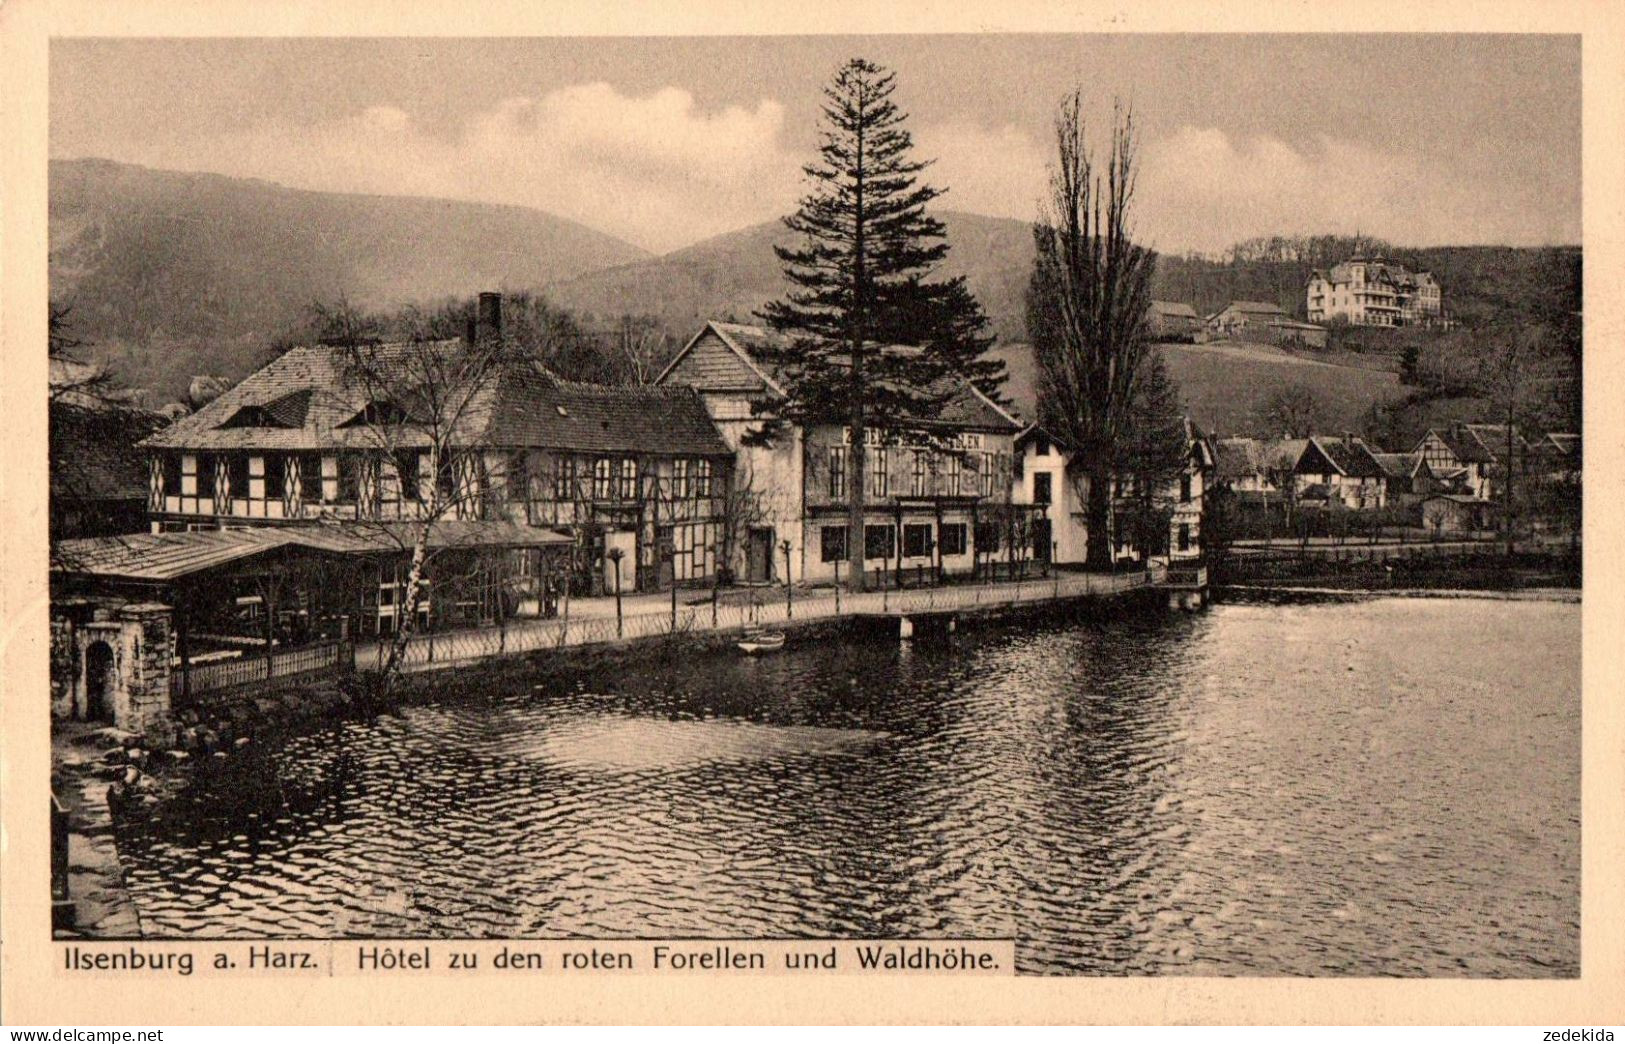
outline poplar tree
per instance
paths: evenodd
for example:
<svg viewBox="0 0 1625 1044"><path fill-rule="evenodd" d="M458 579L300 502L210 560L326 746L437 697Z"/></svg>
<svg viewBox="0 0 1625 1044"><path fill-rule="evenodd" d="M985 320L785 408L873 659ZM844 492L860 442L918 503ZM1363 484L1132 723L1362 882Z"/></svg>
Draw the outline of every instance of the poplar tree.
<svg viewBox="0 0 1625 1044"><path fill-rule="evenodd" d="M1037 368L1040 423L1074 449L1068 465L1086 476L1087 563L1090 568L1108 568L1111 558L1109 536L1112 478L1126 464L1124 450L1133 429L1139 384L1145 377L1151 339L1146 318L1156 254L1131 239L1130 212L1134 194L1137 152L1132 115L1115 108L1105 157L1096 156L1086 136L1079 91L1062 102L1055 123L1057 153L1048 205L1034 226L1036 257L1026 299L1027 327Z"/></svg>
<svg viewBox="0 0 1625 1044"><path fill-rule="evenodd" d="M917 179L930 163L914 158L905 115L891 99L895 74L856 57L841 67L824 91L823 126L817 160L802 168L813 186L784 224L803 238L799 246L774 247L791 290L758 314L786 339L783 347L767 349L787 395L762 407L772 415L763 435L769 439L782 425L846 424L849 439L847 552L852 583L861 590L864 573L865 446L872 429L884 440L929 441L919 421L935 415L966 379L991 396L1003 378L1003 363L984 355L993 342L981 308L960 277L938 280L929 278L948 254L944 225L924 208L942 193Z"/></svg>

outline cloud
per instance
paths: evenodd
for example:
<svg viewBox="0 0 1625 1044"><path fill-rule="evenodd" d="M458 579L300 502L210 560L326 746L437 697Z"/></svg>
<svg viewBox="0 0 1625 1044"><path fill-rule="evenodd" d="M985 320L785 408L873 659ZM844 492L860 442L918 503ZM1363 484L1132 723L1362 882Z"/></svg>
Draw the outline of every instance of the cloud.
<svg viewBox="0 0 1625 1044"><path fill-rule="evenodd" d="M389 106L372 106L350 117L314 125L262 125L172 147L140 159L148 163L264 178L297 187L339 191L424 195L532 206L564 216L659 251L783 214L795 204L801 158L788 154L781 143L784 107L774 100L704 112L689 92L670 86L645 97L626 96L605 82L566 86L539 98L512 97L469 117L451 135L436 134L418 124L408 112Z"/></svg>
<svg viewBox="0 0 1625 1044"><path fill-rule="evenodd" d="M1358 231L1404 245L1483 243L1546 243L1578 237L1578 228L1566 228L1565 209L1549 196L1563 191L1521 179L1499 166L1470 155L1449 156L1390 149L1324 134L1299 147L1269 135L1234 137L1218 129L1185 126L1145 147L1139 201L1146 238L1162 249L1216 251L1247 237L1276 234Z"/></svg>
<svg viewBox="0 0 1625 1044"><path fill-rule="evenodd" d="M1405 245L1574 242L1578 240L1576 189L1564 182L1531 181L1487 157L1431 155L1383 148L1327 134L1298 146L1272 135L1235 136L1219 128L1186 125L1143 141L1134 211L1136 235L1163 251L1221 251L1242 239L1276 234L1362 232ZM1051 146L1020 127L948 123L920 130L916 136L923 155L937 160L927 175L934 184L950 188L943 206L1029 221L1045 193Z"/></svg>

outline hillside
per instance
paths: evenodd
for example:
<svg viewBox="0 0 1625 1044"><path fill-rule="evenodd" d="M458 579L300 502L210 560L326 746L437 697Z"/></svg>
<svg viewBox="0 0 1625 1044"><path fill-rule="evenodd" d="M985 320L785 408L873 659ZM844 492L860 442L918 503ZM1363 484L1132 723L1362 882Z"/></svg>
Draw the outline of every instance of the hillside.
<svg viewBox="0 0 1625 1044"><path fill-rule="evenodd" d="M363 307L382 308L496 287L530 288L647 256L641 249L571 221L531 209L423 198L365 196L295 190L255 180L157 170L100 160L69 160L50 163L50 274L52 299L73 301L72 332L110 360L130 384L151 388L160 401L178 395L191 374L209 372L240 378L267 342L295 322L309 302L342 294Z"/></svg>
<svg viewBox="0 0 1625 1044"><path fill-rule="evenodd" d="M665 255L591 273L545 288L550 300L581 315L610 316L632 310L656 316L669 331L681 335L693 332L705 319L730 316L749 322L755 310L786 291L773 247L792 243L794 235L777 220L715 237ZM950 252L941 272L947 276L964 275L1002 339L1022 337L1022 295L1030 273L1032 250L1030 227L1024 222L944 210L937 215L945 223Z"/></svg>
<svg viewBox="0 0 1625 1044"><path fill-rule="evenodd" d="M1275 434L1263 414L1263 404L1275 392L1299 384L1312 390L1324 408L1323 425L1326 431L1365 431L1372 403L1402 400L1406 391L1395 373L1366 366L1336 365L1288 353L1269 345L1222 342L1202 345L1169 344L1161 346L1170 374L1178 384L1189 414L1204 431L1224 436ZM1010 374L1004 392L1025 418L1035 416L1036 378L1031 351L1023 344L1006 344L997 349Z"/></svg>

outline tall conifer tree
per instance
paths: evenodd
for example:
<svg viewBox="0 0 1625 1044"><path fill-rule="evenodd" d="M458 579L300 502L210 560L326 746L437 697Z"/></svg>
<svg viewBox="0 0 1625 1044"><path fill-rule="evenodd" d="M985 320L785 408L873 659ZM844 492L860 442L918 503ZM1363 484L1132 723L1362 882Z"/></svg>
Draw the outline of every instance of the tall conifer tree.
<svg viewBox="0 0 1625 1044"><path fill-rule="evenodd" d="M770 351L788 396L770 405L775 425L845 423L849 436L847 555L853 584L862 587L864 563L863 507L867 485L865 451L869 439L917 441L930 436L915 425L937 413L963 377L993 395L1003 377L1003 362L984 357L992 342L983 312L960 278L929 280L948 252L943 223L924 210L942 191L917 181L928 162L912 158L912 138L904 126L906 116L892 100L894 74L856 57L842 66L826 89L819 159L803 168L813 187L785 225L804 238L800 246L774 247L792 290L759 313L772 328L788 336L785 348Z"/></svg>

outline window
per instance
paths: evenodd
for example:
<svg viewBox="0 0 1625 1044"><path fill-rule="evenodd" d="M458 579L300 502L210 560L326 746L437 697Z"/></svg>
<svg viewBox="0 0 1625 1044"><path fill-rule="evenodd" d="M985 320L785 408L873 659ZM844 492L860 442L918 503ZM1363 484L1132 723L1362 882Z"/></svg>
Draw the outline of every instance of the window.
<svg viewBox="0 0 1625 1044"><path fill-rule="evenodd" d="M163 492L169 496L178 496L181 492L181 459L179 454L166 454L161 458Z"/></svg>
<svg viewBox="0 0 1625 1044"><path fill-rule="evenodd" d="M265 455L264 460L264 495L267 500L280 500L285 494L287 460L281 455Z"/></svg>
<svg viewBox="0 0 1625 1044"><path fill-rule="evenodd" d="M323 502L322 455L313 453L305 453L298 457L300 492L302 500L308 503L319 503Z"/></svg>
<svg viewBox="0 0 1625 1044"><path fill-rule="evenodd" d="M695 471L694 494L697 499L705 499L712 496L712 461L708 459L700 459L695 461Z"/></svg>
<svg viewBox="0 0 1625 1044"><path fill-rule="evenodd" d="M830 446L829 455L829 496L834 499L844 499L847 495L847 446Z"/></svg>
<svg viewBox="0 0 1625 1044"><path fill-rule="evenodd" d="M196 485L197 495L201 498L212 498L215 492L216 478L216 468L214 456L207 454L199 454L196 459Z"/></svg>
<svg viewBox="0 0 1625 1044"><path fill-rule="evenodd" d="M1189 524L1182 523L1178 526L1177 537L1177 544L1178 550L1182 552L1189 551L1191 547L1191 530Z"/></svg>
<svg viewBox="0 0 1625 1044"><path fill-rule="evenodd" d="M886 560L894 556L896 548L896 531L893 525L867 525L864 530L865 550L865 558Z"/></svg>
<svg viewBox="0 0 1625 1044"><path fill-rule="evenodd" d="M903 529L904 556L912 558L929 557L932 553L931 526L927 524L906 524Z"/></svg>
<svg viewBox="0 0 1625 1044"><path fill-rule="evenodd" d="M1185 503L1191 502L1192 497L1192 475L1187 472L1180 475L1180 502Z"/></svg>
<svg viewBox="0 0 1625 1044"><path fill-rule="evenodd" d="M872 452L870 460L870 487L871 495L878 498L886 498L889 494L888 455L885 447L876 447Z"/></svg>
<svg viewBox="0 0 1625 1044"><path fill-rule="evenodd" d="M961 480L962 460L957 454L951 453L946 456L944 463L946 471L946 492L948 496L959 496L961 492Z"/></svg>
<svg viewBox="0 0 1625 1044"><path fill-rule="evenodd" d="M689 473L690 461L685 458L679 458L673 461L673 475L671 489L671 497L675 500L685 500L689 498L690 492L690 477Z"/></svg>
<svg viewBox="0 0 1625 1044"><path fill-rule="evenodd" d="M820 533L821 562L826 564L844 561L847 557L847 528L843 526L823 526Z"/></svg>
<svg viewBox="0 0 1625 1044"><path fill-rule="evenodd" d="M989 553L996 552L1000 546L1000 533L999 528L995 523L987 522L978 522L975 527L974 534L976 551L980 553Z"/></svg>
<svg viewBox="0 0 1625 1044"><path fill-rule="evenodd" d="M338 458L338 502L343 503L353 503L359 499L361 458L354 454L341 454Z"/></svg>
<svg viewBox="0 0 1625 1044"><path fill-rule="evenodd" d="M414 502L420 499L421 492L420 483L421 453L417 450L395 450L393 457L393 468L397 479L400 500L407 502Z"/></svg>
<svg viewBox="0 0 1625 1044"><path fill-rule="evenodd" d="M619 463L616 496L622 500L636 500L638 495L637 484L637 462L635 458L622 458Z"/></svg>
<svg viewBox="0 0 1625 1044"><path fill-rule="evenodd" d="M983 497L993 497L995 483L1001 469L997 465L997 459L993 453L982 453L981 458L980 483L980 492Z"/></svg>
<svg viewBox="0 0 1625 1044"><path fill-rule="evenodd" d="M1052 503L1053 495L1052 483L1053 475L1048 472L1036 472L1033 476L1033 503L1037 505L1048 505Z"/></svg>
<svg viewBox="0 0 1625 1044"><path fill-rule="evenodd" d="M511 502L520 502L529 499L531 478L528 452L521 450L510 451L506 462L504 488L493 491L499 501L504 498Z"/></svg>
<svg viewBox="0 0 1625 1044"><path fill-rule="evenodd" d="M1043 436L1038 436L1035 441L1035 445L1034 452L1036 456L1049 456L1051 452L1051 444L1047 437Z"/></svg>
<svg viewBox="0 0 1625 1044"><path fill-rule="evenodd" d="M967 527L962 523L946 523L939 527L939 536L940 554L944 557L964 555L967 549L966 545Z"/></svg>
<svg viewBox="0 0 1625 1044"><path fill-rule="evenodd" d="M927 495L928 487L928 458L925 450L915 450L912 455L911 476L911 495L915 497L923 497Z"/></svg>
<svg viewBox="0 0 1625 1044"><path fill-rule="evenodd" d="M593 486L593 499L599 501L606 501L610 499L612 486L611 481L611 472L612 462L607 458L599 458L594 461Z"/></svg>
<svg viewBox="0 0 1625 1044"><path fill-rule="evenodd" d="M436 472L436 486L440 504L443 506L455 504L459 498L459 480L460 458L451 452L447 452L439 458ZM342 498L342 470L341 466L341 500Z"/></svg>
<svg viewBox="0 0 1625 1044"><path fill-rule="evenodd" d="M554 478L554 501L565 502L572 501L575 497L575 490L577 475L577 461L572 457L562 457L557 460Z"/></svg>

